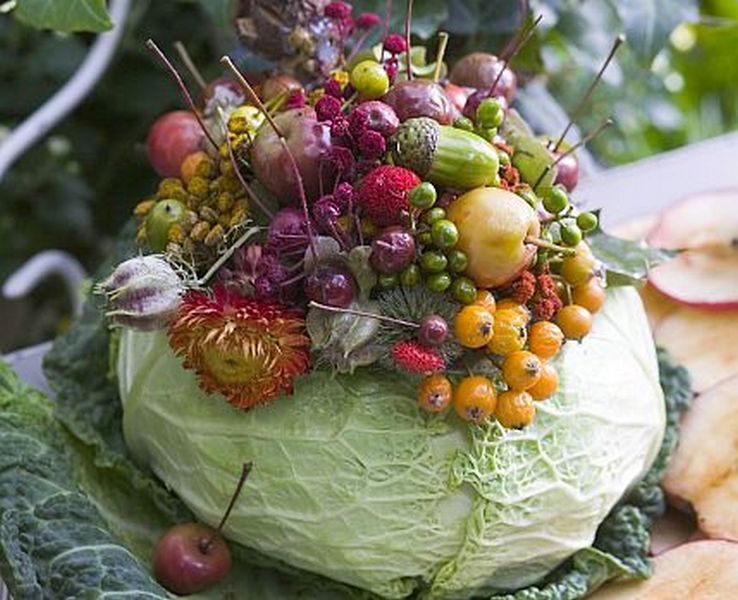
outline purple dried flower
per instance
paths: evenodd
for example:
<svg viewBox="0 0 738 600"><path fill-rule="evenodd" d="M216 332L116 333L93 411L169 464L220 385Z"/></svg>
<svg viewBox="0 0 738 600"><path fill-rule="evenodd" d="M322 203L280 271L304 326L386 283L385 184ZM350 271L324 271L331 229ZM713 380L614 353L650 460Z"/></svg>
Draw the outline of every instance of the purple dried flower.
<svg viewBox="0 0 738 600"><path fill-rule="evenodd" d="M333 195L336 204L343 214L354 201L355 193L353 186L347 182L340 182L336 188Z"/></svg>
<svg viewBox="0 0 738 600"><path fill-rule="evenodd" d="M391 83L394 83L396 78L399 71L399 65L398 61L396 57L392 57L385 62L384 67L389 79Z"/></svg>
<svg viewBox="0 0 738 600"><path fill-rule="evenodd" d="M355 158L351 151L347 148L334 145L324 157L333 174L339 175L343 178L350 179L353 174L355 163Z"/></svg>
<svg viewBox="0 0 738 600"><path fill-rule="evenodd" d="M306 98L304 90L301 89L291 92L286 103L286 107L289 111L289 109L301 108L305 106L306 102Z"/></svg>
<svg viewBox="0 0 738 600"><path fill-rule="evenodd" d="M355 20L355 26L359 29L367 30L373 28L381 23L381 18L378 14L371 12L366 12L359 15Z"/></svg>
<svg viewBox="0 0 738 600"><path fill-rule="evenodd" d="M313 215L318 226L323 233L331 234L336 229L337 219L341 216L341 212L332 195L327 195L320 198L313 206Z"/></svg>
<svg viewBox="0 0 738 600"><path fill-rule="evenodd" d="M342 98L343 92L340 82L334 78L330 78L324 85L324 89L326 94L337 98Z"/></svg>
<svg viewBox="0 0 738 600"><path fill-rule="evenodd" d="M280 289L279 284L264 276L258 276L254 282L254 296L259 299L275 299L279 297Z"/></svg>
<svg viewBox="0 0 738 600"><path fill-rule="evenodd" d="M325 95L319 98L315 106L317 117L319 121L331 121L341 113L342 102L337 98L329 95Z"/></svg>
<svg viewBox="0 0 738 600"><path fill-rule="evenodd" d="M370 123L369 115L364 110L353 110L348 117L349 129L351 134L357 139L365 132L369 129Z"/></svg>
<svg viewBox="0 0 738 600"><path fill-rule="evenodd" d="M399 34L395 33L391 33L385 37L383 47L386 51L393 55L397 55L403 53L407 48L407 46L405 38Z"/></svg>
<svg viewBox="0 0 738 600"><path fill-rule="evenodd" d="M257 277L265 277L276 283L280 283L284 281L288 278L287 268L283 265L275 254L270 253L268 254L263 254L262 257L257 266Z"/></svg>
<svg viewBox="0 0 738 600"><path fill-rule="evenodd" d="M343 21L351 18L352 10L352 6L345 2L335 1L329 3L324 10L324 15L329 18Z"/></svg>
<svg viewBox="0 0 738 600"><path fill-rule="evenodd" d="M346 117L340 116L335 118L331 124L331 135L336 138L342 138L348 135L350 130L349 121Z"/></svg>
<svg viewBox="0 0 738 600"><path fill-rule="evenodd" d="M367 158L379 158L386 152L386 143L384 138L380 133L371 130L367 130L358 138L358 148L362 155Z"/></svg>

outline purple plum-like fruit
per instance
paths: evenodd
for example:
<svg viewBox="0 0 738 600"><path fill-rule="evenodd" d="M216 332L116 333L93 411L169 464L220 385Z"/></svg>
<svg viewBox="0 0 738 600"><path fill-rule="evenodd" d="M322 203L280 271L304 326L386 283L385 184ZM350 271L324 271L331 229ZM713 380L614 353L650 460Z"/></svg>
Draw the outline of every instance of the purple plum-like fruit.
<svg viewBox="0 0 738 600"><path fill-rule="evenodd" d="M395 84L383 98L383 101L392 107L401 122L414 117L429 117L444 125L450 125L453 121L455 112L453 105L440 85L432 81L424 79L414 79L410 81L403 81Z"/></svg>

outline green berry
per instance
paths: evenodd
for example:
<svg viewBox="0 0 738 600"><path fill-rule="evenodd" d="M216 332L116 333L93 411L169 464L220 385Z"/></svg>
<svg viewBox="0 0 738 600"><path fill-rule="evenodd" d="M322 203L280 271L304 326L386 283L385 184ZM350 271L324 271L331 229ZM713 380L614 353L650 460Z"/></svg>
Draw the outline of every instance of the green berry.
<svg viewBox="0 0 738 600"><path fill-rule="evenodd" d="M440 252L433 250L423 252L420 257L420 266L422 270L428 273L439 273L446 270L448 264L448 260L446 256Z"/></svg>
<svg viewBox="0 0 738 600"><path fill-rule="evenodd" d="M476 134L484 139L489 143L493 143L494 139L497 134L497 128L478 128L475 132Z"/></svg>
<svg viewBox="0 0 738 600"><path fill-rule="evenodd" d="M378 277L378 284L381 288L386 289L390 289L395 287L398 285L399 281L397 274L393 274L389 275L385 274L380 274Z"/></svg>
<svg viewBox="0 0 738 600"><path fill-rule="evenodd" d="M553 214L557 214L564 210L569 204L568 196L564 188L557 185L550 189L543 199L543 205L546 211Z"/></svg>
<svg viewBox="0 0 738 600"><path fill-rule="evenodd" d="M431 227L431 234L434 245L441 249L447 249L456 245L459 239L459 233L457 227L452 221L445 219L436 220Z"/></svg>
<svg viewBox="0 0 738 600"><path fill-rule="evenodd" d="M539 200L536 194L532 190L528 189L524 189L516 192L518 196L519 196L529 204L532 208L536 209L538 205Z"/></svg>
<svg viewBox="0 0 738 600"><path fill-rule="evenodd" d="M430 231L422 231L417 234L416 239L418 245L423 246L429 246L433 243L431 233Z"/></svg>
<svg viewBox="0 0 738 600"><path fill-rule="evenodd" d="M463 251L456 249L452 249L447 253L448 267L451 272L458 273L465 271L468 265L468 256Z"/></svg>
<svg viewBox="0 0 738 600"><path fill-rule="evenodd" d="M474 128L474 125L471 119L462 116L458 118L454 121L453 126L458 129L461 129L466 131L473 132Z"/></svg>
<svg viewBox="0 0 738 600"><path fill-rule="evenodd" d="M172 226L184 221L186 214L186 208L182 202L174 199L162 199L156 203L146 218L145 223L146 238L150 249L155 252L161 252L165 250L168 242L169 231Z"/></svg>
<svg viewBox="0 0 738 600"><path fill-rule="evenodd" d="M386 94L390 86L389 77L383 66L374 60L366 60L357 64L352 70L350 74L350 83L360 95L367 99L377 99Z"/></svg>
<svg viewBox="0 0 738 600"><path fill-rule="evenodd" d="M399 277L400 283L403 287L413 287L419 284L421 279L421 272L419 266L412 264L407 267L401 272Z"/></svg>
<svg viewBox="0 0 738 600"><path fill-rule="evenodd" d="M562 242L568 246L575 246L582 241L582 232L579 226L575 222L570 222L563 225L560 232Z"/></svg>
<svg viewBox="0 0 738 600"><path fill-rule="evenodd" d="M596 214L589 212L584 212L577 216L576 222L580 229L584 232L589 232L594 230L598 225L598 218Z"/></svg>
<svg viewBox="0 0 738 600"><path fill-rule="evenodd" d="M500 166L509 166L513 163L512 162L510 155L506 152L498 149L498 157Z"/></svg>
<svg viewBox="0 0 738 600"><path fill-rule="evenodd" d="M412 206L418 209L425 210L430 208L436 203L437 195L436 190L432 183L428 182L423 182L410 191L408 196L409 202Z"/></svg>
<svg viewBox="0 0 738 600"><path fill-rule="evenodd" d="M462 276L455 279L451 285L450 290L453 296L459 303L466 304L470 304L474 302L476 298L477 289L475 284L471 279Z"/></svg>
<svg viewBox="0 0 738 600"><path fill-rule="evenodd" d="M441 272L430 275L426 280L426 286L430 291L441 293L447 290L451 286L452 282L451 276L445 272Z"/></svg>
<svg viewBox="0 0 738 600"><path fill-rule="evenodd" d="M476 115L476 122L479 127L484 128L495 128L499 127L504 119L504 112L499 102L493 98L486 98L480 102L477 108Z"/></svg>
<svg viewBox="0 0 738 600"><path fill-rule="evenodd" d="M440 207L433 207L424 213L422 219L426 224L431 225L435 222L441 219L445 219L446 215L446 211Z"/></svg>

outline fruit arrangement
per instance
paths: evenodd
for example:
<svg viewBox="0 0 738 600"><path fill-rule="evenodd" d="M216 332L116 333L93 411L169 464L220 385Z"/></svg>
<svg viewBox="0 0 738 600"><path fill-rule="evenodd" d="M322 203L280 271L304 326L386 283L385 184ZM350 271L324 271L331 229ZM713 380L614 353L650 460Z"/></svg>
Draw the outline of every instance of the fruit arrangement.
<svg viewBox="0 0 738 600"><path fill-rule="evenodd" d="M366 381L397 377L414 385L416 403L390 409L423 415L421 424L400 414L396 427L420 428L422 436L463 424L464 438L480 450L456 456L452 479L465 480L463 460L480 460L486 449L524 433L557 397L562 382L577 375L561 370L570 355L587 363L586 339L612 287L633 285L659 257L628 246L636 267L619 262L618 252L600 252L616 242L599 229L597 212L580 212L569 197L579 178L575 151L610 121L574 146L565 144L566 130L558 138L535 135L513 106L518 81L509 65L541 19L528 23L505 58L477 52L461 59L449 70L443 62L447 36L441 34L434 63L415 65L409 34L410 8L404 35L385 31L378 47L363 49L364 32L380 24L377 15L354 16L348 3L330 2L322 13L340 38L337 64L300 80L287 73L243 75L227 56L221 60L229 75L207 84L197 102L172 64L152 40L147 44L181 89L189 110L166 114L153 125L146 145L152 167L163 179L135 207L137 256L123 261L95 289L106 299L108 323L125 329L118 367L126 420L143 406L131 398L126 360L151 358L175 360L195 377L203 414L216 402L243 417L264 411L267 419L290 407L290 394L303 385L345 385L366 390ZM211 586L228 572L231 562L221 534L248 473L247 468L217 529L193 523L170 530L157 548L154 564L159 583L179 594L193 593ZM645 414L633 464L608 469L617 479L603 494L599 510L581 528L596 528L627 486L652 463L663 427L657 402L632 407ZM398 596L397 586L408 586L409 572L387 583L385 573L340 569L337 578L379 593ZM590 546L578 536L539 561L537 548L529 561L538 571L518 578L530 584L571 554L572 543ZM613 311L636 327L644 321L625 293L609 303ZM125 439L134 455L149 442L128 427ZM649 364L634 379L658 376L655 355L648 339ZM295 564L326 574L327 566L293 556ZM449 590L462 585L464 594L485 584L483 579L461 584L450 579ZM237 514L230 535L239 534L250 526ZM163 332L164 348L142 333ZM444 489L434 478L429 497ZM316 410L327 424L331 417L325 407ZM372 391L351 391L365 402ZM144 389L148 367L134 387ZM618 37L600 75L623 39ZM210 513L211 499L194 512ZM266 510L262 516L267 522L280 512ZM612 389L618 369L605 377ZM209 494L216 499L224 491L221 484ZM581 102L583 108L596 80Z"/></svg>

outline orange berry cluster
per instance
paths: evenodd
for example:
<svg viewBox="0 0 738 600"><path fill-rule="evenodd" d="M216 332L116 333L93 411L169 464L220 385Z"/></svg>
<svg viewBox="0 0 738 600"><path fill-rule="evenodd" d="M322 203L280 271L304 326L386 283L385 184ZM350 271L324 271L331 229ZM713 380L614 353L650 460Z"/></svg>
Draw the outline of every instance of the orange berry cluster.
<svg viewBox="0 0 738 600"><path fill-rule="evenodd" d="M605 299L605 289L594 275L596 262L585 246L562 267L563 278L569 289L570 302L557 311L552 320L538 320L531 322L531 312L527 306L510 298L505 298L496 302L492 293L486 290L478 291L475 302L462 308L456 315L453 329L456 340L467 349L486 349L500 367L501 377L497 383L485 376L473 374L463 378L454 386L446 375L438 373L425 377L418 389L418 401L421 407L430 412L441 412L451 404L461 419L479 424L493 417L505 428L521 428L531 423L536 413L535 403L549 398L555 394L559 385L559 377L555 368L549 361L557 355L566 340L581 340L591 329L594 313L600 309Z"/></svg>

